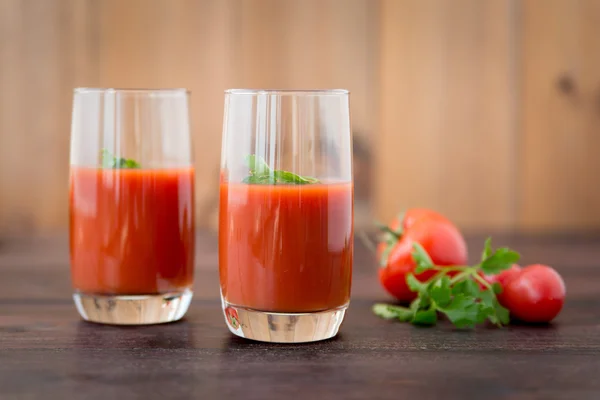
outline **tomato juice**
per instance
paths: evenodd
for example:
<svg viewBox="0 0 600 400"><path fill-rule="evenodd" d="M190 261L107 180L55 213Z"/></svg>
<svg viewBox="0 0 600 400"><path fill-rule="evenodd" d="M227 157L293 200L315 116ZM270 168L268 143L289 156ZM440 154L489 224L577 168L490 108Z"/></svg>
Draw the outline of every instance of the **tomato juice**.
<svg viewBox="0 0 600 400"><path fill-rule="evenodd" d="M112 295L135 295L179 292L191 287L193 278L194 242L194 168L160 169L109 169L72 166L70 176L70 248L72 280L75 290L89 294Z"/></svg>
<svg viewBox="0 0 600 400"><path fill-rule="evenodd" d="M234 305L262 311L296 313L328 310L348 304L350 297L353 251L353 183L281 184L269 185L221 182L220 191L219 254L221 291L225 301Z"/></svg>

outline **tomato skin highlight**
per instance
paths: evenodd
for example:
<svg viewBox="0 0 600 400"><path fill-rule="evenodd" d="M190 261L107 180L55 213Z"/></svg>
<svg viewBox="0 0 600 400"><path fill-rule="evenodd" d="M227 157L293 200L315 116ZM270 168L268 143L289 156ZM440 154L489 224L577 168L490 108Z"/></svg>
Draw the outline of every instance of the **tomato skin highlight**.
<svg viewBox="0 0 600 400"><path fill-rule="evenodd" d="M403 233L389 253L386 265L379 269L379 278L381 284L387 292L401 302L409 302L416 298L416 294L409 289L406 283L406 275L413 272L416 266L412 257L413 243L417 242L421 244L436 265L444 266L451 265L465 265L467 261L467 249L465 241L462 235L455 225L439 213L425 209L409 209L404 215L404 219L395 218L389 225L390 230L397 231L401 224ZM436 272L431 270L414 276L423 282L431 278ZM381 242L378 247L379 259L387 245Z"/></svg>
<svg viewBox="0 0 600 400"><path fill-rule="evenodd" d="M511 317L525 322L536 323L546 323L552 321L560 312L564 304L566 290L564 282L561 276L552 268L548 266L540 264L535 264L523 268L520 273L508 282L502 294L499 298L500 303L510 311Z"/></svg>

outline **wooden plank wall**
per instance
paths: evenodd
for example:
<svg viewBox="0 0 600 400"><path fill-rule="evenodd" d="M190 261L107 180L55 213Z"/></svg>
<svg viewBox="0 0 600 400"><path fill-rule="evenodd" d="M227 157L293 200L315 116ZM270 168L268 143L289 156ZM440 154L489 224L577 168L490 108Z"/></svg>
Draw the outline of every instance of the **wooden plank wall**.
<svg viewBox="0 0 600 400"><path fill-rule="evenodd" d="M523 3L522 16L524 22L521 54L522 82L522 114L519 140L521 173L519 183L519 197L521 206L518 217L521 225L534 229L551 229L558 226L567 229L598 229L600 225L600 108L600 0L550 0L542 7L534 0L529 0Z"/></svg>
<svg viewBox="0 0 600 400"><path fill-rule="evenodd" d="M449 2L444 0L402 1L389 0L382 3L380 84L381 90L380 105L381 137L377 144L376 171L387 171L376 175L376 205L379 216L390 217L401 208L423 206L439 210L464 227L471 228L487 227L502 228L512 227L515 222L515 194L513 186L515 175L516 80L513 64L515 59L513 2L500 0L461 0Z"/></svg>
<svg viewBox="0 0 600 400"><path fill-rule="evenodd" d="M600 159L597 155L600 143L600 3L596 0L554 0L542 2L535 0L434 0L412 1L381 0L379 85L381 89L378 138L376 151L375 213L383 219L393 216L400 208L420 205L439 209L466 229L581 230L600 229Z"/></svg>
<svg viewBox="0 0 600 400"><path fill-rule="evenodd" d="M93 34L96 26L93 14L94 2L74 0L55 1L15 0L0 0L0 233L28 233L67 226L67 179L69 159L69 140L72 87L98 84L98 60L91 45L99 39Z"/></svg>
<svg viewBox="0 0 600 400"><path fill-rule="evenodd" d="M367 188L372 181L372 213L385 220L402 207L423 206L437 208L468 229L591 229L600 227L600 162L594 151L600 147L600 2L593 0L485 0L172 0L0 0L0 234L43 233L66 228L68 151L72 87L80 86L145 87L189 87L192 91L192 120L198 176L197 195L199 225L215 227L217 174L222 117L222 90L231 87L273 87L284 88L345 87L352 91L352 112L356 138L371 156L362 158L356 173ZM365 209L358 209L359 222L370 220Z"/></svg>

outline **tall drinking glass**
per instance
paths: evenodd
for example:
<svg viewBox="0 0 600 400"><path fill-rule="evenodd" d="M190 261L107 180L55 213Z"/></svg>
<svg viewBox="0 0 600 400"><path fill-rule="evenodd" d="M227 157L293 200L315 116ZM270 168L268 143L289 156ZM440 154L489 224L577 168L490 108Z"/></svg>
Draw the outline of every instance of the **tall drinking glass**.
<svg viewBox="0 0 600 400"><path fill-rule="evenodd" d="M153 324L174 321L183 317L191 301L194 259L194 169L192 165L187 91L183 89L153 90L132 90L75 88L72 121L70 166L70 239L71 273L76 307L84 320L109 324Z"/></svg>
<svg viewBox="0 0 600 400"><path fill-rule="evenodd" d="M331 338L337 334L350 300L353 248L353 198L352 143L349 110L349 93L345 90L278 91L274 90L227 90L225 96L224 132L222 146L219 227L219 261L222 305L227 325L231 332L245 338L270 342L309 342Z"/></svg>

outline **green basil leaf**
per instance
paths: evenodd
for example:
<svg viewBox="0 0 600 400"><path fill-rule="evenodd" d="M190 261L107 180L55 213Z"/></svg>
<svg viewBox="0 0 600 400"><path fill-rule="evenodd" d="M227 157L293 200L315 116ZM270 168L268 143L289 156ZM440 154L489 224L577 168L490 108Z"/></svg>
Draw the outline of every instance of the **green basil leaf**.
<svg viewBox="0 0 600 400"><path fill-rule="evenodd" d="M499 322L503 325L507 325L510 321L510 317L509 310L505 308L497 301L496 300L495 307L495 311Z"/></svg>
<svg viewBox="0 0 600 400"><path fill-rule="evenodd" d="M427 289L427 285L422 283L411 273L410 273L406 275L406 282L409 289L414 292L425 292Z"/></svg>
<svg viewBox="0 0 600 400"><path fill-rule="evenodd" d="M444 313L453 324L459 328L470 328L475 326L479 318L480 308L475 298L469 297L468 297L461 294L454 296L452 302L446 307L438 309Z"/></svg>
<svg viewBox="0 0 600 400"><path fill-rule="evenodd" d="M428 307L429 305L428 299L427 301L422 301L422 298L418 297L412 301L410 305L410 310L414 313L420 309L424 308L423 309ZM423 307L420 306L423 305Z"/></svg>
<svg viewBox="0 0 600 400"><path fill-rule="evenodd" d="M271 175L271 170L268 165L262 157L254 155L247 155L245 160L248 167L252 175Z"/></svg>
<svg viewBox="0 0 600 400"><path fill-rule="evenodd" d="M412 320L414 313L408 308L397 306L385 304L375 304L372 309L375 314L380 317L386 319L398 319L403 322L406 322Z"/></svg>
<svg viewBox="0 0 600 400"><path fill-rule="evenodd" d="M471 279L467 279L457 282L452 288L452 294L455 295L461 294L467 297L474 297L478 296L480 290L477 283Z"/></svg>
<svg viewBox="0 0 600 400"><path fill-rule="evenodd" d="M319 183L318 179L311 177L303 177L284 170L272 170L262 157L255 155L247 155L245 161L249 171L249 175L241 181L244 183L257 184L310 184Z"/></svg>
<svg viewBox="0 0 600 400"><path fill-rule="evenodd" d="M496 282L492 284L492 289L495 294L500 294L503 292L503 288L501 284L498 282Z"/></svg>
<svg viewBox="0 0 600 400"><path fill-rule="evenodd" d="M115 157L110 151L106 149L101 149L101 164L102 168L119 169L135 169L142 168L140 164L134 160L130 159Z"/></svg>
<svg viewBox="0 0 600 400"><path fill-rule="evenodd" d="M389 256L395 245L394 243L387 242L385 247L381 255L380 260L380 266L382 267L386 267L387 265Z"/></svg>
<svg viewBox="0 0 600 400"><path fill-rule="evenodd" d="M435 325L437 321L437 314L435 308L431 307L425 310L420 310L416 312L411 322L416 325Z"/></svg>
<svg viewBox="0 0 600 400"><path fill-rule="evenodd" d="M487 307L480 303L477 303L478 311L476 319L476 324L480 324L484 323L487 319L491 319L495 315L494 310L488 307Z"/></svg>
<svg viewBox="0 0 600 400"><path fill-rule="evenodd" d="M497 274L504 270L508 269L515 263L520 259L520 254L507 248L498 248L492 255L488 257L482 262L480 266L481 270L486 274L490 275Z"/></svg>
<svg viewBox="0 0 600 400"><path fill-rule="evenodd" d="M242 183L255 184L274 184L276 183L275 179L271 176L265 175L251 175L243 179Z"/></svg>
<svg viewBox="0 0 600 400"><path fill-rule="evenodd" d="M496 299L494 292L491 290L487 289L479 292L479 294L480 302L487 307L493 308L495 303Z"/></svg>
<svg viewBox="0 0 600 400"><path fill-rule="evenodd" d="M310 181L300 176L287 171L279 170L274 170L273 174L276 180L283 183L304 184L311 183Z"/></svg>
<svg viewBox="0 0 600 400"><path fill-rule="evenodd" d="M439 279L434 281L429 287L429 293L432 300L440 306L446 306L450 302L451 298L450 278L448 276L444 276Z"/></svg>
<svg viewBox="0 0 600 400"><path fill-rule="evenodd" d="M490 257L492 255L493 251L491 245L491 237L488 237L485 242L484 247L484 249L482 253L481 261L483 261Z"/></svg>
<svg viewBox="0 0 600 400"><path fill-rule="evenodd" d="M428 254L419 242L414 242L412 246L413 248L412 257L415 262L417 266L414 273L418 274L430 269L433 269L435 266L432 261Z"/></svg>

